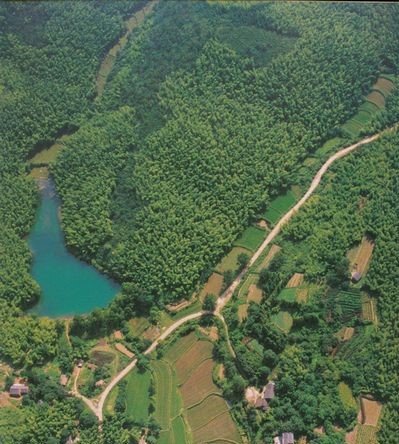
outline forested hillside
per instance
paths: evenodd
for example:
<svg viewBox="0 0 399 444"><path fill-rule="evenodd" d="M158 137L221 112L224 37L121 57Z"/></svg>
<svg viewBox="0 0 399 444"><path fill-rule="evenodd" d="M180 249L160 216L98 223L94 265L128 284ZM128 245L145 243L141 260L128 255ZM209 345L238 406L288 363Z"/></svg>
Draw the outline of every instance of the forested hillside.
<svg viewBox="0 0 399 444"><path fill-rule="evenodd" d="M326 10L322 4L303 4L293 12L291 5L261 3L251 7L212 5L208 3L161 2L146 23L132 35L131 42L118 62L99 108L103 114L124 104L135 109L140 139L136 147L128 147L126 164L122 169L109 163L110 174L117 177L112 200L103 200L93 192L87 200L99 200L92 218L111 218L112 224L105 243L89 254L90 234L84 240L78 234L89 209L83 205L76 209L77 194L62 185L73 181L82 191L90 169L82 170L84 151L75 150L73 158L69 153L75 149L71 143L59 158L54 173L61 196L68 244L76 246L85 260L93 260L119 280L131 282L129 297L159 303L190 297L196 284L217 261L247 224L266 206L271 196L294 181L298 165L325 140L334 135L339 125L352 115L376 78L383 62L393 64L391 51L381 46L373 27L377 14L385 36L397 32L387 10L387 19L376 10L371 17L343 5L327 5ZM259 58L249 51L240 52L234 44L233 35L221 37L220 22L224 28L240 23L272 33L277 44L282 39L282 50L259 66ZM91 157L96 157L96 143L93 138ZM292 40L287 47L287 35L280 34L282 27ZM175 27L174 16L179 17L179 26ZM79 132L73 140L78 145Z"/></svg>
<svg viewBox="0 0 399 444"><path fill-rule="evenodd" d="M378 132L399 121L399 6L394 4L252 2L161 0L129 37L128 43L116 60L103 94L96 96L96 77L103 56L125 32L123 21L147 3L143 1L80 0L56 2L0 2L0 386L0 442L6 444L56 444L78 436L81 444L138 443L143 430L148 430L147 443L154 443L160 427L152 418L139 422L126 415L125 396L114 397L114 415L106 415L100 432L96 417L69 392L74 385L61 386L59 375L71 375L80 358L88 362L93 347L108 341L116 328L138 358L142 370L149 362L142 354L151 340L132 333L128 321L138 315L156 332L165 304L189 298L205 282L239 235L267 209L271 201L295 184L308 185L313 172L306 161L328 140L339 134L342 145L353 141L339 127L353 116L381 74L389 77L395 86L384 107L374 115L363 133ZM282 250L258 276L260 303L249 302L246 317L239 317L238 299L224 313L237 359L231 359L222 330L214 348L215 361L225 363L221 385L235 420L252 442L271 442L271 438L288 430L308 438L308 444L338 444L356 423L357 406L353 396L371 395L384 404L378 442L396 444L399 433L398 303L397 292L399 271L398 236L399 137L397 130L335 164L322 187L286 228L277 241ZM62 134L69 134L55 163L49 167L62 201L61 217L67 245L74 254L122 283L122 293L107 308L70 321L33 317L27 310L40 298L40 289L30 274L32 255L25 240L32 227L38 202L37 184L30 176L29 158L55 141ZM364 239L374 247L370 268L358 284L350 283L348 252ZM243 401L243 390L249 385L263 386L268 378L276 380L276 396L267 412L256 411ZM127 357L114 350L119 363L81 373L92 382L81 385L90 393L127 364ZM16 377L26 378L32 391L18 401L3 396ZM291 288L285 288L294 273L304 274L300 303ZM376 309L375 313L364 315L364 304ZM342 340L348 328L353 336Z"/></svg>

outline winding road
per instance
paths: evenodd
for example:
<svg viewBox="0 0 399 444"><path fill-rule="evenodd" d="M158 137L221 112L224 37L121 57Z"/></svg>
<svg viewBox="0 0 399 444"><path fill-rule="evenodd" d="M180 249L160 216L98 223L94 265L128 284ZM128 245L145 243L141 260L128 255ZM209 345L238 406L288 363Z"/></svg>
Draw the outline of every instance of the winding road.
<svg viewBox="0 0 399 444"><path fill-rule="evenodd" d="M313 193L330 166L337 160L347 155L361 146L368 144L378 139L382 133L396 129L398 124L391 128L369 137L342 149L333 155L323 164L314 177L308 189L302 198L279 220L258 249L251 258L246 266L239 274L221 296L217 300L216 307L214 315L221 319L225 328L229 348L234 357L234 351L230 343L227 326L221 313L222 310L229 301L237 288L251 267L280 232L282 228L295 214L300 209ZM75 379L74 386L71 394L81 399L92 411L97 417L101 425L103 418L103 410L106 399L112 390L137 364L137 360L135 357L128 365L115 376L101 394L97 401L88 399L79 393L76 384L77 376ZM209 312L199 311L198 312L188 315L178 320L164 331L148 348L143 354L147 355L154 351L160 343L164 340L181 326L188 322L199 318L205 314L209 314Z"/></svg>

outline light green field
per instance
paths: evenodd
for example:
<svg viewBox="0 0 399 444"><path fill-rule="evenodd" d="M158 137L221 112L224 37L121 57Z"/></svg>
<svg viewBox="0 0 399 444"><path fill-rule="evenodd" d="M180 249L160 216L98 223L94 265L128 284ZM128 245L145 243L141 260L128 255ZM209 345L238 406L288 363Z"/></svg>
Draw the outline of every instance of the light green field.
<svg viewBox="0 0 399 444"><path fill-rule="evenodd" d="M224 271L231 270L234 272L237 272L239 265L237 261L239 254L244 253L248 255L249 256L251 255L251 251L245 248L239 247L234 247L222 260L217 266L215 270L216 271L220 273L223 273Z"/></svg>
<svg viewBox="0 0 399 444"><path fill-rule="evenodd" d="M271 223L277 222L281 217L284 214L295 204L297 199L293 191L289 190L284 194L279 196L272 201L269 205L268 209L262 215L265 219Z"/></svg>
<svg viewBox="0 0 399 444"><path fill-rule="evenodd" d="M244 231L242 235L239 239L235 241L234 245L240 247L246 248L254 252L256 251L263 241L267 234L264 230L251 226Z"/></svg>
<svg viewBox="0 0 399 444"><path fill-rule="evenodd" d="M176 378L170 366L167 362L160 360L154 360L151 365L154 381L156 395L155 400L155 417L160 425L162 430L166 430L170 429L170 425L171 419L178 415L182 405L178 391L176 390L177 384Z"/></svg>
<svg viewBox="0 0 399 444"><path fill-rule="evenodd" d="M297 299L296 292L297 288L284 288L279 294L277 298L278 300L283 301L290 303L295 302Z"/></svg>
<svg viewBox="0 0 399 444"><path fill-rule="evenodd" d="M183 419L181 415L178 415L172 422L172 431L174 439L175 444L182 443L187 443L188 441L186 426Z"/></svg>
<svg viewBox="0 0 399 444"><path fill-rule="evenodd" d="M148 418L149 404L150 404L149 395L149 390L151 382L151 373L148 371L141 373L136 370L131 372L128 378L128 382L126 388L126 410L129 417L136 421L143 421Z"/></svg>
<svg viewBox="0 0 399 444"><path fill-rule="evenodd" d="M283 311L281 311L275 315L272 316L272 321L277 327L283 331L283 332L288 333L292 327L293 321L292 317L289 312Z"/></svg>
<svg viewBox="0 0 399 444"><path fill-rule="evenodd" d="M346 383L342 382L340 382L338 387L339 393L339 395L344 405L348 406L349 407L357 408L357 404L355 399L350 388Z"/></svg>
<svg viewBox="0 0 399 444"><path fill-rule="evenodd" d="M334 150L342 144L343 140L343 139L339 137L335 137L325 142L322 147L315 151L315 155L319 157L321 157L327 154L331 151Z"/></svg>

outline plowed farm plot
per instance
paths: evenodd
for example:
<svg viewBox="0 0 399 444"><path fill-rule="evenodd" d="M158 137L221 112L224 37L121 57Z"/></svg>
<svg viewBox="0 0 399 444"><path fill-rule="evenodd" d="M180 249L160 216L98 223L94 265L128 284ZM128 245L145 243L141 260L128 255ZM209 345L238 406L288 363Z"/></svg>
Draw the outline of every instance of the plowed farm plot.
<svg viewBox="0 0 399 444"><path fill-rule="evenodd" d="M183 337L178 339L173 345L169 347L166 354L165 353L165 358L168 362L173 363L178 359L192 347L198 340L198 339L194 332L193 332Z"/></svg>
<svg viewBox="0 0 399 444"><path fill-rule="evenodd" d="M217 393L218 389L213 382L212 375L214 364L211 358L202 363L197 369L192 372L190 376L181 387L181 392L185 408L188 408L198 403L207 396L213 393Z"/></svg>
<svg viewBox="0 0 399 444"><path fill-rule="evenodd" d="M193 431L201 427L202 427L221 414L229 410L225 400L221 397L217 395L211 395L206 398L199 404L194 406L187 410L187 418Z"/></svg>
<svg viewBox="0 0 399 444"><path fill-rule="evenodd" d="M199 443L214 442L215 440L224 441L222 440L232 443L241 443L242 441L237 429L229 413L225 412L214 419L207 424L193 432L194 443Z"/></svg>
<svg viewBox="0 0 399 444"><path fill-rule="evenodd" d="M221 295L221 291L223 286L223 277L221 274L217 273L214 272L210 277L204 286L200 293L199 298L201 302L202 302L207 294L213 294L217 296Z"/></svg>
<svg viewBox="0 0 399 444"><path fill-rule="evenodd" d="M212 352L213 346L211 342L205 340L201 340L196 342L190 349L175 362L175 366L178 378L179 383L182 384L188 379L194 370L198 368L201 363L206 360L212 358Z"/></svg>

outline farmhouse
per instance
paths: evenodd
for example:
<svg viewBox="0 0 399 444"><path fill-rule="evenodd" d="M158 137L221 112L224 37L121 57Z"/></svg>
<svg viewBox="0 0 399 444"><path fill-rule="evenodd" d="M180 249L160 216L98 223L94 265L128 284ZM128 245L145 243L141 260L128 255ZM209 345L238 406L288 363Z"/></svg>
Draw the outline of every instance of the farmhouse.
<svg viewBox="0 0 399 444"><path fill-rule="evenodd" d="M29 392L29 388L27 385L18 383L14 383L16 384L11 385L9 392L10 396L15 397L20 397L21 395L28 394Z"/></svg>
<svg viewBox="0 0 399 444"><path fill-rule="evenodd" d="M264 387L263 392L263 398L269 401L270 400L274 398L275 392L274 394L275 385L274 381L269 381L267 385Z"/></svg>

